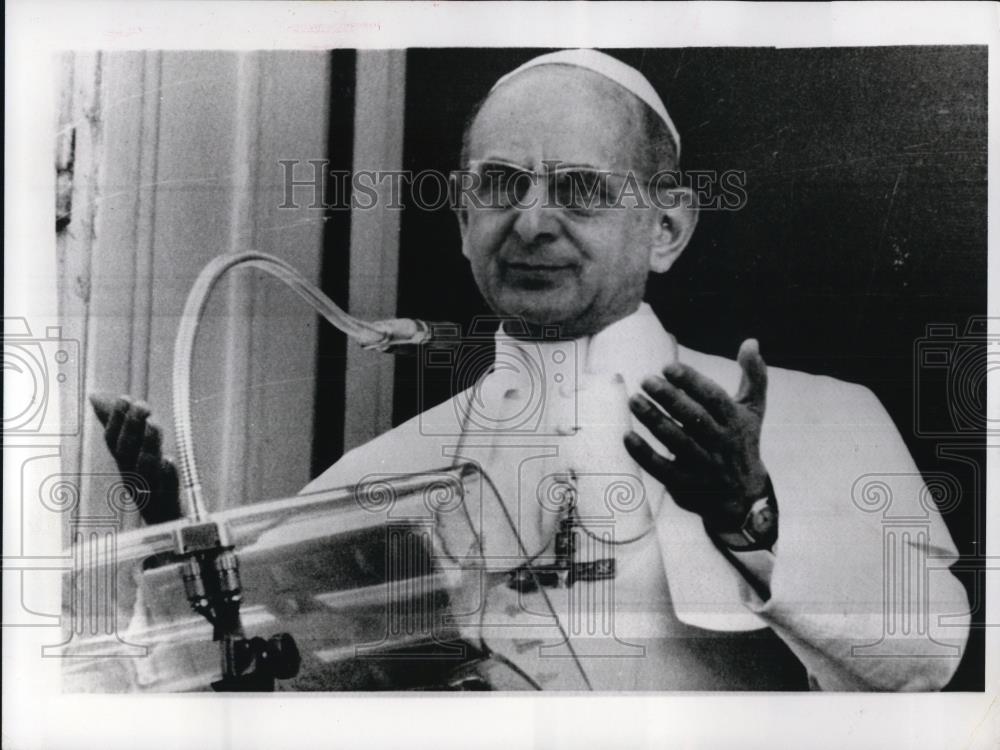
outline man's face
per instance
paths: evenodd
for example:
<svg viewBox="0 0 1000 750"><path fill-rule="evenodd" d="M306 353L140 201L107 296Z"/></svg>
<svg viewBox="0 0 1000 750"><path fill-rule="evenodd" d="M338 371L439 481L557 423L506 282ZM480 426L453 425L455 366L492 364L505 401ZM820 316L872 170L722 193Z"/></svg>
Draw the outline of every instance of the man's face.
<svg viewBox="0 0 1000 750"><path fill-rule="evenodd" d="M545 181L541 179L518 208L470 207L460 213L464 253L469 259L476 282L489 305L499 314L519 316L534 324L560 324L563 335L578 336L591 334L634 311L641 301L650 267L650 247L658 217L655 210L638 206L628 198L623 206L582 213L561 208L545 200ZM613 89L616 85L589 71L565 66L544 66L513 78L490 96L478 114L470 132L469 157L471 163L501 161L544 172L543 162L590 167L622 174L634 169L636 128L634 108Z"/></svg>

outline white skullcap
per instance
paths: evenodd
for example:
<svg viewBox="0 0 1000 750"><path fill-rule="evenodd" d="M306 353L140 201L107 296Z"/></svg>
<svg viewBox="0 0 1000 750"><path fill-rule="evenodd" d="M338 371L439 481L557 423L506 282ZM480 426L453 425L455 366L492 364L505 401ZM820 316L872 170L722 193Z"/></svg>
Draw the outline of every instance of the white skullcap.
<svg viewBox="0 0 1000 750"><path fill-rule="evenodd" d="M611 56L593 49L568 49L546 54L534 58L500 78L491 89L491 92L515 76L526 70L540 65L557 64L576 66L590 70L616 83L632 93L649 106L660 118L666 126L672 138L678 158L680 157L680 136L660 97L646 78L638 70Z"/></svg>

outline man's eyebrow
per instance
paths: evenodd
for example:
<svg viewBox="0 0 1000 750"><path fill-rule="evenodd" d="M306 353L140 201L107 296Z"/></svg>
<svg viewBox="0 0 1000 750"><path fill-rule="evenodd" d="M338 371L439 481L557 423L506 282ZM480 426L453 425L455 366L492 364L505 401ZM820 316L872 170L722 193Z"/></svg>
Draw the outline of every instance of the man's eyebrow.
<svg viewBox="0 0 1000 750"><path fill-rule="evenodd" d="M516 167L527 171L531 171L531 167L527 166L522 163L504 157L492 156L493 155L482 158L469 160L470 164L496 164L506 166Z"/></svg>
<svg viewBox="0 0 1000 750"><path fill-rule="evenodd" d="M560 171L578 170L614 174L623 174L625 171L605 166L599 166L589 163L564 161L557 159L543 159L541 165L551 170ZM483 158L470 160L470 164L476 164L485 165L494 164L514 167L528 171L535 171L533 167L505 157L491 155Z"/></svg>
<svg viewBox="0 0 1000 750"><path fill-rule="evenodd" d="M602 171L606 172L613 171L609 168L586 163L582 163L566 162L558 160L546 160L546 164L552 165L559 170L567 170L572 169L577 170Z"/></svg>
<svg viewBox="0 0 1000 750"><path fill-rule="evenodd" d="M558 159L543 159L541 165L550 170L564 171L575 170L601 172L612 172L616 171L612 167L604 166L600 166L586 162L580 162L566 161Z"/></svg>
<svg viewBox="0 0 1000 750"><path fill-rule="evenodd" d="M523 164L520 160L507 156L495 154L491 154L483 158L476 160L482 162L491 161L514 164Z"/></svg>

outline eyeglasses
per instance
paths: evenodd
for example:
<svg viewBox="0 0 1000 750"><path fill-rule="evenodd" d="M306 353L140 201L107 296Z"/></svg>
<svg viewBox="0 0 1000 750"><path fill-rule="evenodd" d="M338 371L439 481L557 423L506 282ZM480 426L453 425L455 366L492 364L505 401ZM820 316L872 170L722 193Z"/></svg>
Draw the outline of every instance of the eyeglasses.
<svg viewBox="0 0 1000 750"><path fill-rule="evenodd" d="M632 196L639 192L639 183L635 175L589 167L563 165L553 162L544 162L541 171L513 163L497 160L470 161L469 169L452 172L453 187L463 196L471 198L476 208L493 209L525 209L539 205L546 208L557 207L579 215L591 215L601 209L621 207L625 189L632 182ZM532 195L530 191L543 180L546 189Z"/></svg>

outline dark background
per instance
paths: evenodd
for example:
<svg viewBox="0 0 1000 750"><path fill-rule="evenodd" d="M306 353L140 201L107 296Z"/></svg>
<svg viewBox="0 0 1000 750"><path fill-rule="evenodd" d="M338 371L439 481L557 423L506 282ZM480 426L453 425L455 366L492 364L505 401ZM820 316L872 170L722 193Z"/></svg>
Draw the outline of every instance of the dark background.
<svg viewBox="0 0 1000 750"><path fill-rule="evenodd" d="M768 364L830 375L870 387L889 411L923 472L949 472L963 489L958 507L944 516L963 557L960 574L974 604L974 626L967 654L950 689L984 689L983 607L980 565L984 544L986 339L969 325L986 312L987 56L986 47L878 47L822 49L723 48L607 51L642 71L661 95L682 136L683 170L745 170L748 203L741 211L703 211L692 243L668 274L651 279L646 297L669 331L688 347L733 358L742 339L757 336ZM404 160L406 170L456 168L464 118L499 76L545 50L414 49L408 52ZM461 252L457 224L450 212L408 209L402 217L398 314L467 324L475 315L487 313ZM318 397L317 469L340 455L337 430L342 428L342 342L321 340ZM398 359L394 419L397 424L450 395L454 387L447 376L418 379L418 359ZM329 225L328 279L344 278L345 258L334 251L350 233L345 212L335 212ZM343 121L331 123L333 167L351 160ZM334 112L353 99L352 76L342 73L335 80ZM353 67L353 53L336 52L335 71ZM346 290L331 280L329 291L342 300ZM925 341L930 324L938 325L934 341Z"/></svg>

